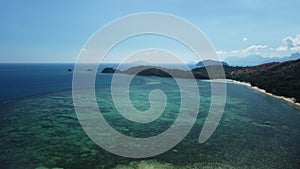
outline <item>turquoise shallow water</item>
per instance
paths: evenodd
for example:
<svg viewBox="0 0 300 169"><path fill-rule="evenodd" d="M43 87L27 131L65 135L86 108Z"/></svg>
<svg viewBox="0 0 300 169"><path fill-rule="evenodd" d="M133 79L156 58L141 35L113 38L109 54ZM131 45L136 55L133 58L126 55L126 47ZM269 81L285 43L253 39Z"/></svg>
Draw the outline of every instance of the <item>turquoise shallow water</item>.
<svg viewBox="0 0 300 169"><path fill-rule="evenodd" d="M201 97L199 112L196 123L186 138L175 147L169 151L154 157L143 159L134 159L122 157L109 153L92 142L82 129L78 121L73 107L71 91L67 89L13 100L7 103L1 103L0 110L0 168L22 169L43 167L52 168L56 167L65 168L141 168L146 167L171 168L300 168L300 109L280 100L267 96L248 87L234 84L227 84L227 97L225 109L221 122L212 137L205 143L199 145L198 140L200 131L207 114L210 102L210 82L198 81L198 85ZM101 80L96 82L96 93L99 106L108 122L118 131L129 136L142 137L154 136L170 127L177 116L179 110L180 94L174 80L169 78L136 77L130 87L130 97L135 107L140 110L147 110L150 105L148 101L149 92L153 89L159 88L165 91L168 101L165 111L160 118L148 124L134 123L123 118L116 110L112 102L110 92L110 83L111 75L100 75ZM270 121L270 125L265 125L266 121Z"/></svg>

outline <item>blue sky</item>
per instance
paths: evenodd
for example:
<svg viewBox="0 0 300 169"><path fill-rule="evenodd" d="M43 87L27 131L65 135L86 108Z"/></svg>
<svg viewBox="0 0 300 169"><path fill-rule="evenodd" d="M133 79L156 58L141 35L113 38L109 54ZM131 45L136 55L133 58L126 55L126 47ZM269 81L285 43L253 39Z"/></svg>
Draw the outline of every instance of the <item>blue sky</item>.
<svg viewBox="0 0 300 169"><path fill-rule="evenodd" d="M225 58L228 56L238 56L242 57L255 54L267 57L275 57L288 55L296 52L300 52L300 34L299 13L300 1L294 0L234 0L218 1L214 0L208 1L184 0L125 0L95 1L47 0L43 1L37 0L20 1L12 0L2 0L0 3L0 19L1 23L0 30L0 63L7 62L75 62L78 55L81 49L89 37L100 28L111 21L123 16L140 12L162 12L172 14L188 20L199 28L208 37L215 47L220 57Z"/></svg>

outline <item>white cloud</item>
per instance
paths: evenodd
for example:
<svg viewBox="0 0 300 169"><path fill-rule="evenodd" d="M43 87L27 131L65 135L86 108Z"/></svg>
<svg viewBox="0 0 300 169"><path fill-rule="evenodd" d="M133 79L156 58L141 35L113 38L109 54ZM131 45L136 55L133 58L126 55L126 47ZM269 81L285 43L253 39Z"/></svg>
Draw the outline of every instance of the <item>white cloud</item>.
<svg viewBox="0 0 300 169"><path fill-rule="evenodd" d="M278 46L280 47L276 48L276 51L280 52L285 51L289 50L288 49L287 47L283 46Z"/></svg>
<svg viewBox="0 0 300 169"><path fill-rule="evenodd" d="M243 53L251 54L252 52L254 54L259 51L259 50L269 48L265 45L250 45L252 46L247 47L249 48L243 49Z"/></svg>
<svg viewBox="0 0 300 169"><path fill-rule="evenodd" d="M227 52L223 51L216 51L217 54L225 54Z"/></svg>
<svg viewBox="0 0 300 169"><path fill-rule="evenodd" d="M247 37L244 37L243 40L244 42L248 40Z"/></svg>
<svg viewBox="0 0 300 169"><path fill-rule="evenodd" d="M293 39L289 36L289 37L284 38L283 41L288 49L294 47L293 43Z"/></svg>
<svg viewBox="0 0 300 169"><path fill-rule="evenodd" d="M233 50L229 53L238 54L242 52L239 50Z"/></svg>
<svg viewBox="0 0 300 169"><path fill-rule="evenodd" d="M265 53L268 48L268 46L264 45L252 45L244 49L238 50L233 50L228 52L226 51L217 51L218 56L222 59L223 58L225 58L227 56L234 56L245 57L249 55L258 55L262 53Z"/></svg>
<svg viewBox="0 0 300 169"><path fill-rule="evenodd" d="M229 56L245 57L251 55L260 55L264 57L281 57L289 55L296 52L300 52L300 34L299 34L294 37L289 36L283 39L282 38L283 45L280 46L270 47L266 45L256 44L246 47L248 48L241 49L237 49L229 51L218 51L217 54L218 54L220 58L225 58ZM245 38L247 40L246 36L243 39L243 42Z"/></svg>
<svg viewBox="0 0 300 169"><path fill-rule="evenodd" d="M221 51L223 50L219 51L216 51L216 52L218 56L221 60L224 60L225 58L228 54L226 51Z"/></svg>
<svg viewBox="0 0 300 169"><path fill-rule="evenodd" d="M280 52L283 51L285 51L300 52L300 34L296 35L293 39L293 37L289 36L283 39L282 42L285 44L281 46L275 49Z"/></svg>

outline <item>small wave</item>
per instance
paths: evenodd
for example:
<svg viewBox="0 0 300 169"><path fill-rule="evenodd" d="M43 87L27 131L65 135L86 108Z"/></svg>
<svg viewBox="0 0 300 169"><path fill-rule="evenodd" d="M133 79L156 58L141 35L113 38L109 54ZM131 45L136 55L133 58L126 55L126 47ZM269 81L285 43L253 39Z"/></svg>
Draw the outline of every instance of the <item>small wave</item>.
<svg viewBox="0 0 300 169"><path fill-rule="evenodd" d="M148 82L145 84L152 85L158 85L162 83L160 82Z"/></svg>

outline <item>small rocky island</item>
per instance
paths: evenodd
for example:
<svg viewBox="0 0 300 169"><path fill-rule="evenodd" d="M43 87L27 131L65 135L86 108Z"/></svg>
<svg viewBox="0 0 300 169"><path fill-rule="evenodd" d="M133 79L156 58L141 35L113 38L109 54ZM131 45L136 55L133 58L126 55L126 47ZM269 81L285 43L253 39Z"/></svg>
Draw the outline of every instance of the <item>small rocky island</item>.
<svg viewBox="0 0 300 169"><path fill-rule="evenodd" d="M101 73L115 73L116 70L112 68L108 67L109 68L104 68Z"/></svg>

